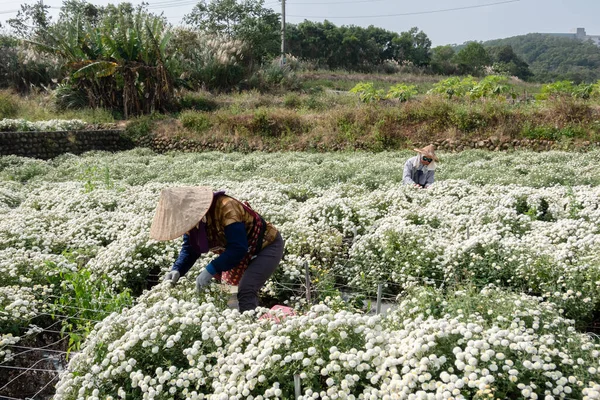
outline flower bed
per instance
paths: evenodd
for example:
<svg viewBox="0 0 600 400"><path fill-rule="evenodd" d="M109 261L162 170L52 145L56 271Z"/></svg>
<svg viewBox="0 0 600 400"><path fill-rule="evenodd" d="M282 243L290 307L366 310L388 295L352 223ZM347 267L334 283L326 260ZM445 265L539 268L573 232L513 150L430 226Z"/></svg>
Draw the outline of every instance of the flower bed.
<svg viewBox="0 0 600 400"><path fill-rule="evenodd" d="M74 357L57 387L56 400L98 398L275 399L295 398L294 375L300 376L302 399L479 398L578 398L600 396L596 382L598 377L600 346L584 334L576 333L570 322L562 317L554 305L526 296L490 289L478 293L454 292L444 295L433 290L418 289L394 311L384 317L359 314L322 305L314 306L303 315L285 317L278 323L253 315L241 315L235 310L224 309L215 292L195 296L192 282L173 290L167 283L146 296L137 306L120 314L113 314L96 326L83 351Z"/></svg>
<svg viewBox="0 0 600 400"><path fill-rule="evenodd" d="M47 162L15 157L0 158L0 357L14 357L11 345L26 337L30 325L44 326L62 322L66 332L81 332L71 345L76 350L91 330L84 352L70 363L73 377L65 376L61 384L65 399L79 391L93 397L95 391L117 398L119 389L142 396L140 382L157 390L153 380L173 365L181 378L195 368L185 352L204 336L203 324L171 323L176 318L208 319L222 342L195 354L194 362L215 353L203 363L221 371L188 379L198 394L228 391L235 380L237 396L246 390L257 398L289 397L294 371L304 372L303 389L325 397L329 391L382 398L388 390L426 391L443 397L446 390L453 396L468 398L496 393L499 398L532 394L567 398L594 397L594 382L598 382L596 344L580 332L591 328L600 310L600 193L597 185L568 185L558 171L586 170L585 183L600 182L596 169L598 153L580 154L575 162L571 153L491 155L479 152L445 156L437 184L427 191L398 184L404 154L357 155L265 154L241 155L220 153L155 155L142 149L120 154L90 153L80 157L69 154ZM176 291L160 286L145 293L134 308L129 294L137 296L156 283L175 260L181 241L154 242L147 235L160 189L170 185L207 184L246 201L282 231L286 241L286 256L262 295L298 308L301 315L288 318L282 326L237 315L215 294L209 299L194 294L190 282L212 256L202 256ZM328 366L330 346L365 352L380 344L387 373L373 357L364 362L369 366L356 380L349 364L324 375L303 365L309 347ZM517 372L516 382L497 359L499 371L458 368L469 341L460 334L474 326L473 336L489 344L494 353L509 354ZM237 335L246 332L251 344L268 343L282 332L291 338L268 368L263 382L253 382L223 366L239 357L247 361L243 375L262 362ZM412 361L393 372L391 361L422 335L432 335L435 349L423 356L445 356L445 360L411 378ZM302 312L310 308L303 296L307 265L314 299L327 304L312 310L314 318L345 327L348 338L329 330L318 331L318 346L300 336L313 325ZM158 337L150 348L132 342L104 366L105 352L116 351L131 331L145 329L144 318L154 321L153 330L164 326L174 338L172 354L164 349L169 337ZM375 297L378 284L383 284L384 297L402 301L398 309L373 325L361 302ZM575 360L550 370L528 367L556 363L557 358ZM498 330L508 330L508 344L493 344ZM115 376L112 371L131 358L137 360L129 372L124 364ZM518 347L521 339L536 352L530 353ZM384 342L370 343L370 334L385 337ZM280 362L302 351L303 359ZM130 374L142 368L142 381ZM495 377L485 388L483 376ZM461 378L462 387L447 386ZM174 386L166 377L162 388Z"/></svg>
<svg viewBox="0 0 600 400"><path fill-rule="evenodd" d="M84 121L75 119L73 120L58 120L58 119L43 121L37 121L33 122L22 119L2 119L0 122L0 132L48 131L71 131L84 129L88 124Z"/></svg>

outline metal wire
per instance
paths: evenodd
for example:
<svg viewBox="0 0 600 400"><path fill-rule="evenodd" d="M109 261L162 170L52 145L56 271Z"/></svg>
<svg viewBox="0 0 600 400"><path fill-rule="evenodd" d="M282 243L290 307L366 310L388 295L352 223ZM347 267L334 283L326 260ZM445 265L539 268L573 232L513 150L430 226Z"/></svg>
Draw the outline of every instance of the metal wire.
<svg viewBox="0 0 600 400"><path fill-rule="evenodd" d="M39 350L44 349L44 352L53 352L63 354L68 354L66 353L74 354L78 352L72 352L60 350L46 349L43 347L38 348L32 347L13 345L9 345L9 347L14 348L27 349L31 351ZM18 354L22 354L24 353L20 353Z"/></svg>
<svg viewBox="0 0 600 400"><path fill-rule="evenodd" d="M32 400L34 400L37 395L41 393L54 381L58 378L59 378L59 374L57 374L51 379L37 392L32 396L29 398Z"/></svg>
<svg viewBox="0 0 600 400"><path fill-rule="evenodd" d="M1 386L0 391L4 390L6 388L13 382L25 374L30 371L35 371L52 372L56 373L59 371L53 370L34 369L33 367L43 361L45 361L48 359L41 359L37 361L33 364L33 365L27 368L23 367L12 367L4 366L0 365L0 368L10 369L21 370L25 371L21 373L16 376L16 377L12 379L2 387Z"/></svg>
<svg viewBox="0 0 600 400"><path fill-rule="evenodd" d="M44 346L37 348L31 348L28 350L23 351L15 354L11 354L11 360L6 360L0 363L0 367L1 366L7 362L10 361L16 357L33 351L42 350L57 344L69 338L69 336L66 336L54 342Z"/></svg>

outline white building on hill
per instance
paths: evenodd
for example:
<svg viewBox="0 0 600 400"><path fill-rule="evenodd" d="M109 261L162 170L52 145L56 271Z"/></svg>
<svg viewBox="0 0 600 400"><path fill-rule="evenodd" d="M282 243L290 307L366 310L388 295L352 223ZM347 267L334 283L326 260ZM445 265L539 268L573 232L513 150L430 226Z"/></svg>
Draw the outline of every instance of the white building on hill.
<svg viewBox="0 0 600 400"><path fill-rule="evenodd" d="M575 33L549 33L548 35L560 37L567 37L580 40L582 41L586 41L590 40L596 45L600 47L600 35L587 35L585 29L586 28L577 28Z"/></svg>

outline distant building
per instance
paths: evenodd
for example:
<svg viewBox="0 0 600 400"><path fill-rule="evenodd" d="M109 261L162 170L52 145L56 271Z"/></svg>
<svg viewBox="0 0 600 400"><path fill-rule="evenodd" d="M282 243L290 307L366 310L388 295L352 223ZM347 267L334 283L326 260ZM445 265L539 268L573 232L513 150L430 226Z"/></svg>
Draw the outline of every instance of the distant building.
<svg viewBox="0 0 600 400"><path fill-rule="evenodd" d="M600 35L587 35L585 29L586 28L577 28L575 33L548 33L547 35L558 37L566 37L583 41L593 41L591 42L600 47Z"/></svg>

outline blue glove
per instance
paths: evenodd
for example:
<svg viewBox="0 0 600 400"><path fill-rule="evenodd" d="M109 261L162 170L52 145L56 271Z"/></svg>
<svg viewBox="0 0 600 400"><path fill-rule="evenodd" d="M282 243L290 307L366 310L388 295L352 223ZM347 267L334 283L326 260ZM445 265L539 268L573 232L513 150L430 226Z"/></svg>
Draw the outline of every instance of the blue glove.
<svg viewBox="0 0 600 400"><path fill-rule="evenodd" d="M196 281L196 288L199 293L203 287L209 285L213 277L213 273L212 275L206 268L197 276Z"/></svg>
<svg viewBox="0 0 600 400"><path fill-rule="evenodd" d="M180 277L180 275L179 271L175 270L173 270L169 272L164 276L163 280L172 284L173 285L177 283Z"/></svg>

